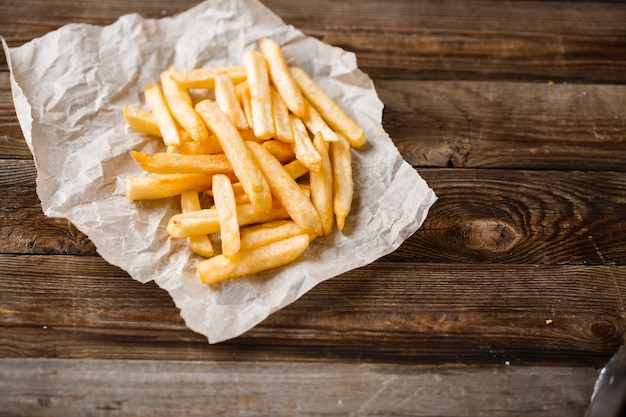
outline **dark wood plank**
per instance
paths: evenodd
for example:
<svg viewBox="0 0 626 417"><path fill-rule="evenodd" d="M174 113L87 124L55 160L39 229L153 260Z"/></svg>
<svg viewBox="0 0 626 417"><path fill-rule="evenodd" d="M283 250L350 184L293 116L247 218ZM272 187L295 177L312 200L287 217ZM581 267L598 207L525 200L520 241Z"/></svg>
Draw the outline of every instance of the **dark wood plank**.
<svg viewBox="0 0 626 417"><path fill-rule="evenodd" d="M623 21L626 17L626 8L623 4L601 5L590 2L564 5L560 2L535 2L530 8L526 2L502 2L480 1L445 3L434 1L409 1L379 2L374 0L360 2L358 9L330 0L313 3L305 9L286 0L267 0L267 4L288 22L327 42L356 52L361 67L377 78L428 79L514 79L610 81L623 80L625 42ZM311 19L307 16L320 13L320 9L325 11L318 19Z"/></svg>
<svg viewBox="0 0 626 417"><path fill-rule="evenodd" d="M453 415L512 416L571 416L583 414L592 392L596 371L592 368L496 367L440 368L353 364L335 365L313 365L305 363L257 364L236 362L228 364L184 363L169 361L73 361L48 359L44 360L0 360L0 408L8 415L29 415L64 416L71 415L107 416L156 416L257 415L286 416L404 415L421 416Z"/></svg>
<svg viewBox="0 0 626 417"><path fill-rule="evenodd" d="M33 160L8 159L10 160L0 160L0 182L3 192L0 196L0 243L0 252L7 253L95 254L95 248L92 242L65 219L48 218L43 214L40 201L36 193L35 184L36 173Z"/></svg>
<svg viewBox="0 0 626 417"><path fill-rule="evenodd" d="M492 80L497 79L605 82L623 82L626 65L626 30L622 22L626 19L626 5L618 3L580 2L563 4L559 2L535 2L531 8L524 2L483 1L444 3L433 0L424 1L400 0L381 2L374 0L360 1L358 6L327 0L304 4L282 0L265 0L265 4L288 23L296 26L308 34L356 53L361 67L377 79L457 79ZM109 24L123 14L133 12L154 18L181 12L194 5L197 1L175 2L108 1L75 3L31 0L11 5L0 19L1 33L7 38L10 46L16 46L70 22ZM7 66L3 58L0 65Z"/></svg>
<svg viewBox="0 0 626 417"><path fill-rule="evenodd" d="M0 357L48 357L75 358L230 361L234 358L241 360L278 362L286 360L312 362L349 361L419 364L466 363L489 364L546 364L601 366L621 345L626 323L623 301L626 290L626 271L623 267L591 266L556 266L445 265L410 263L398 264L380 261L322 283L293 304L277 312L246 334L221 344L209 345L204 337L187 329L167 293L153 284L140 284L98 257L0 255L0 266L4 278L0 283Z"/></svg>
<svg viewBox="0 0 626 417"><path fill-rule="evenodd" d="M420 173L434 189L439 198L420 230L398 250L388 256L389 260L400 261L482 263L567 264L594 264L625 265L626 251L623 232L626 228L626 183L623 173L596 171L558 171L419 169Z"/></svg>
<svg viewBox="0 0 626 417"><path fill-rule="evenodd" d="M17 117L12 97L8 71L0 71L0 159L9 158L31 158L31 154L24 139ZM4 54L0 51L0 55Z"/></svg>
<svg viewBox="0 0 626 417"><path fill-rule="evenodd" d="M626 166L626 121L622 114L626 104L626 85L606 85L505 82L475 82L389 81L377 80L377 91L385 105L383 124L407 161L414 166L419 166L575 170L606 170L623 171Z"/></svg>

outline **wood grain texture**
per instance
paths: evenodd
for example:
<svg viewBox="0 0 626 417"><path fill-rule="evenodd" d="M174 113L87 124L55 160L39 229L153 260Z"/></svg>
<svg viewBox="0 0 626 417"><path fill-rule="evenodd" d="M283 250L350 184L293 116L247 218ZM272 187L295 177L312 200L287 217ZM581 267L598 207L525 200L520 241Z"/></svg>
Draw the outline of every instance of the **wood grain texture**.
<svg viewBox="0 0 626 417"><path fill-rule="evenodd" d="M622 267L594 266L449 265L381 262L347 273L321 284L296 302L274 314L253 330L235 340L210 346L205 339L187 329L167 293L153 284L140 284L98 257L54 256L19 256L1 255L0 266L5 279L0 282L0 357L26 358L31 357L200 360L227 361L234 358L242 360L329 362L338 360L383 363L431 364L452 363L503 364L506 360L516 365L535 363L598 366L604 363L617 348L626 328L626 313L622 302L626 293L626 270Z"/></svg>
<svg viewBox="0 0 626 417"><path fill-rule="evenodd" d="M44 217L36 191L36 169L13 108L6 57L0 52L0 394L0 415L273 415L390 415L583 416L598 370L621 345L626 334L626 130L626 4L619 1L495 1L381 0L300 2L289 0L262 0L266 6L306 34L354 52L360 68L370 76L384 105L382 124L404 157L440 197L422 227L394 252L369 265L328 280L238 338L214 345L187 328L171 298L154 283L140 284L101 258L90 240L66 220ZM200 1L138 0L0 0L0 33L12 48L74 21L106 26L128 12L158 19L182 12Z"/></svg>
<svg viewBox="0 0 626 417"><path fill-rule="evenodd" d="M440 197L422 228L399 250L388 256L391 260L418 260L427 262L500 263L547 264L596 264L623 265L626 259L623 235L626 219L626 184L622 173L595 171L456 170L451 169L423 170L419 171Z"/></svg>
<svg viewBox="0 0 626 417"><path fill-rule="evenodd" d="M626 104L626 86L617 85L562 84L515 82L477 82L376 80L377 91L385 104L383 124L407 161L415 166L574 170L602 170L623 171L626 166L626 155L623 144L626 140L626 121L622 114Z"/></svg>
<svg viewBox="0 0 626 417"><path fill-rule="evenodd" d="M312 365L304 363L277 364L243 364L179 363L171 361L96 361L40 360L34 361L0 360L0 407L11 416L29 415L64 416L71 415L107 416L170 416L174 414L188 416L225 415L257 416L262 415L280 416L411 415L417 416L462 415L498 416L513 410L524 415L541 416L563 416L582 415L591 393L596 372L589 368L525 368L505 367L439 368L352 364L338 365ZM500 392L502 385L510 388L510 395L503 396Z"/></svg>
<svg viewBox="0 0 626 417"><path fill-rule="evenodd" d="M356 8L349 3L326 0L305 5L283 0L265 0L264 4L284 19L308 34L356 53L361 67L376 78L427 79L468 79L489 80L500 79L605 82L620 82L626 67L626 30L622 22L626 19L626 7L623 3L593 2L545 2L539 7L530 7L522 1L504 3L497 1L450 2L399 0L384 2L373 0L361 1ZM6 0L11 5L0 19L0 32L8 41L10 46L17 46L66 24L79 21L94 24L110 24L123 14L137 12L148 18L157 18L181 12L198 3L194 1L91 1L82 2L23 0L19 4ZM38 19L37 25L26 23L33 19ZM45 21L37 18L45 13Z"/></svg>

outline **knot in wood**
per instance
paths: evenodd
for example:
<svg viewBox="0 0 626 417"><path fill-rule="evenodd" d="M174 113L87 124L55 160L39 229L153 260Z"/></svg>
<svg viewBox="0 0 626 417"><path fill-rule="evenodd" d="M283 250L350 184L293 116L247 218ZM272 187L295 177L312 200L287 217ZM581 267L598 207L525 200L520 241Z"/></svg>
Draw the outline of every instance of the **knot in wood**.
<svg viewBox="0 0 626 417"><path fill-rule="evenodd" d="M519 239L519 235L513 226L505 222L489 219L476 219L466 224L465 229L463 233L467 246L472 249L487 250L497 252L508 251L514 246Z"/></svg>
<svg viewBox="0 0 626 417"><path fill-rule="evenodd" d="M592 335L597 338L604 341L611 341L616 340L621 338L622 332L617 324L607 320L601 319L590 323L589 328Z"/></svg>

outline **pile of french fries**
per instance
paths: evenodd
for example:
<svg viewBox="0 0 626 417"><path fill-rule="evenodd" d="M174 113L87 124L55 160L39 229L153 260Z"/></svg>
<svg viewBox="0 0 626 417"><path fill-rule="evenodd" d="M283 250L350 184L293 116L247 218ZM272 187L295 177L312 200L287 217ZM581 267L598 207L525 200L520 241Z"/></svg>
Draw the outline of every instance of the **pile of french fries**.
<svg viewBox="0 0 626 417"><path fill-rule="evenodd" d="M147 174L126 179L126 196L132 201L180 196L181 211L170 219L166 229L171 238L187 240L191 250L204 258L197 264L197 272L202 282L209 284L283 266L297 259L316 237L331 234L335 225L340 232L349 213L353 195L351 148L360 149L366 141L363 129L300 68L288 65L280 45L272 39L265 38L258 41L259 48L245 52L240 66L213 67L179 71L172 67L162 72L160 82L145 86L144 96L148 110L128 105L124 106L124 118L132 129L160 138L165 151L152 154L131 151L132 156ZM191 91L210 93L194 99Z"/></svg>

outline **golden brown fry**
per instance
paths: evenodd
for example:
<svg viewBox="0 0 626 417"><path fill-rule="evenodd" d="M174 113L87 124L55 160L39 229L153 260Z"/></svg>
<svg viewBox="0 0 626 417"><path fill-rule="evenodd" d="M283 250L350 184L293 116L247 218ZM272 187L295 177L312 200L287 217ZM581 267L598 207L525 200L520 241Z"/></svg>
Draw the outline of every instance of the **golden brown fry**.
<svg viewBox="0 0 626 417"><path fill-rule="evenodd" d="M277 140L269 140L262 142L262 146L263 146L282 163L290 162L294 160L295 156L293 149L291 145L281 141Z"/></svg>
<svg viewBox="0 0 626 417"><path fill-rule="evenodd" d="M145 171L158 174L174 174L178 173L182 174L197 173L213 174L218 173L233 173L233 168L225 154L199 155L189 155L173 153L164 153L146 154L135 151L131 151L131 155L140 165Z"/></svg>
<svg viewBox="0 0 626 417"><path fill-rule="evenodd" d="M291 162L283 166L283 167L292 178L297 179L303 176L309 172L308 168L299 161L295 160Z"/></svg>
<svg viewBox="0 0 626 417"><path fill-rule="evenodd" d="M252 117L251 99L250 94L249 86L247 81L243 81L235 86L235 90L241 106L243 112L246 118L247 123L250 129L252 129L254 124Z"/></svg>
<svg viewBox="0 0 626 417"><path fill-rule="evenodd" d="M196 109L205 122L215 134L223 150L234 169L235 174L241 183L253 206L260 212L267 212L272 206L272 199L269 187L266 180L238 131L227 116L221 111L215 102L208 100L204 100L196 105Z"/></svg>
<svg viewBox="0 0 626 417"><path fill-rule="evenodd" d="M210 135L206 140L195 141L191 140L184 142L177 148L180 153L190 155L213 154L217 154L223 152L221 147L217 139L214 135Z"/></svg>
<svg viewBox="0 0 626 417"><path fill-rule="evenodd" d="M212 176L204 174L155 174L135 177L130 177L126 179L126 187L125 192L127 197L131 200L142 200L157 199L175 196L187 191L195 191L199 192L208 190L212 184Z"/></svg>
<svg viewBox="0 0 626 417"><path fill-rule="evenodd" d="M174 238L185 238L193 235L218 233L220 230L219 220L216 208L200 209L200 211L176 214L170 218L166 230L169 235ZM261 223L288 218L289 216L285 209L276 202L268 212L264 213L258 213L251 204L245 204L237 205L237 218L240 227L256 223Z"/></svg>
<svg viewBox="0 0 626 417"><path fill-rule="evenodd" d="M258 138L265 139L271 138L276 134L273 117L269 78L264 57L259 51L251 50L244 53L242 57L243 65L246 71L251 100L252 120L253 120L252 127L255 134Z"/></svg>
<svg viewBox="0 0 626 417"><path fill-rule="evenodd" d="M276 138L281 141L290 143L294 141L293 133L289 116L289 112L278 92L272 87L271 90L272 106L273 116L276 132Z"/></svg>
<svg viewBox="0 0 626 417"><path fill-rule="evenodd" d="M158 137L162 137L160 130L152 113L139 108L130 106L131 105L126 104L123 109L123 113L126 123L134 130L143 133Z"/></svg>
<svg viewBox="0 0 626 417"><path fill-rule="evenodd" d="M313 143L321 157L321 169L316 172L314 171L310 172L311 199L320 217L324 234L327 235L331 233L334 221L333 200L333 171L328 151L328 145L320 131L314 137Z"/></svg>
<svg viewBox="0 0 626 417"><path fill-rule="evenodd" d="M344 135L348 140L352 147L358 149L364 145L366 140L364 130L330 97L324 91L305 71L298 67L291 67L291 72L298 83L303 94L318 111L326 121L336 132Z"/></svg>
<svg viewBox="0 0 626 417"><path fill-rule="evenodd" d="M196 254L205 257L210 257L214 255L214 249L209 237L206 235L197 235L188 237L188 242L192 251ZM185 192L181 194L181 208L182 212L196 211L201 210L201 206L197 192Z"/></svg>
<svg viewBox="0 0 626 417"><path fill-rule="evenodd" d="M294 222L290 220L275 220L277 221L268 222L245 227L240 230L240 240L241 250L247 250L266 245L270 243L303 233L302 229Z"/></svg>
<svg viewBox="0 0 626 417"><path fill-rule="evenodd" d="M221 74L215 77L215 98L218 105L229 117L237 129L241 130L245 130L249 129L248 122L239 102L232 79L227 74Z"/></svg>
<svg viewBox="0 0 626 417"><path fill-rule="evenodd" d="M234 84L244 81L246 77L245 69L241 66L224 66L222 67L198 68L185 71L177 71L171 74L171 78L187 88L215 88L215 77L220 74L226 74L230 77Z"/></svg>
<svg viewBox="0 0 626 417"><path fill-rule="evenodd" d="M295 261L309 247L309 236L305 234L300 234L256 248L239 252L235 255L231 257L220 255L210 258L199 263L197 267L197 272L203 283L211 284L226 280L276 268Z"/></svg>
<svg viewBox="0 0 626 417"><path fill-rule="evenodd" d="M311 105L309 101L305 99L305 113L302 119L304 123L309 130L314 136L317 132L321 132L323 134L324 140L329 141L334 141L338 140L338 134L331 129L318 111Z"/></svg>
<svg viewBox="0 0 626 417"><path fill-rule="evenodd" d="M237 207L230 179L224 175L220 174L216 174L213 178L213 196L218 217L223 255L229 257L235 255L240 250L240 241L239 226L237 216Z"/></svg>
<svg viewBox="0 0 626 417"><path fill-rule="evenodd" d="M177 146L181 144L181 136L177 124L168 107L161 88L158 84L150 84L145 88L144 93L145 99L148 106L156 121L163 138L164 144L168 146Z"/></svg>
<svg viewBox="0 0 626 417"><path fill-rule="evenodd" d="M209 135L207 128L192 106L192 100L187 88L173 80L170 76L176 71L172 66L161 74L161 83L164 97L172 115L193 140L206 140Z"/></svg>
<svg viewBox="0 0 626 417"><path fill-rule="evenodd" d="M345 138L339 135L339 140L335 142L330 142L330 154L334 177L333 178L333 186L334 190L333 205L338 229L343 230L346 218L350 212L353 195L353 183L351 162L350 145Z"/></svg>
<svg viewBox="0 0 626 417"><path fill-rule="evenodd" d="M247 144L268 182L272 191L272 193L296 224L301 227L303 231L313 236L319 236L323 232L318 213L310 200L305 197L299 186L295 181L285 170L278 160L259 144L254 142L247 142Z"/></svg>
<svg viewBox="0 0 626 417"><path fill-rule="evenodd" d="M321 157L313 145L305 126L302 120L294 115L290 115L290 118L294 135L294 151L296 158L302 162L310 171L318 171L321 167Z"/></svg>
<svg viewBox="0 0 626 417"><path fill-rule="evenodd" d="M275 40L268 38L264 38L259 41L260 48L268 66L269 74L273 83L288 109L294 114L299 117L303 117L304 113L304 106L302 93L288 66L280 45Z"/></svg>

